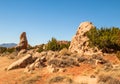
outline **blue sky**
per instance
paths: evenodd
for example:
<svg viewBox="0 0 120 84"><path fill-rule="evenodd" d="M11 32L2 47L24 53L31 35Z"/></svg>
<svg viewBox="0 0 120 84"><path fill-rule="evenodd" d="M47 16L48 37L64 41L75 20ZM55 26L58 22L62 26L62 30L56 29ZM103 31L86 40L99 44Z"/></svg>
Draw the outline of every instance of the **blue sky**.
<svg viewBox="0 0 120 84"><path fill-rule="evenodd" d="M86 21L91 21L97 27L110 27L114 26L116 27L120 27L120 0L0 0L0 43L18 43L19 41L19 36L24 30L27 34L27 36L29 44L34 45L48 42L52 37L54 37L59 40L71 40L73 35L76 33L77 28L81 22Z"/></svg>

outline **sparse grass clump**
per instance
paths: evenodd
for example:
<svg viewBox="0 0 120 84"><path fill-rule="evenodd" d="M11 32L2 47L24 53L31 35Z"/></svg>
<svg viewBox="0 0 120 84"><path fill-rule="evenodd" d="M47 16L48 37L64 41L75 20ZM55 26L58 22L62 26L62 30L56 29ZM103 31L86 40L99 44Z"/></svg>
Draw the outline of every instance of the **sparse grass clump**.
<svg viewBox="0 0 120 84"><path fill-rule="evenodd" d="M59 59L52 59L49 61L48 62L49 65L59 66L61 64L61 60Z"/></svg>
<svg viewBox="0 0 120 84"><path fill-rule="evenodd" d="M72 84L73 82L74 81L70 78L65 76L56 76L54 77L49 80L49 84L54 84L55 82L55 84L57 83L61 83L64 84L62 83L67 84Z"/></svg>
<svg viewBox="0 0 120 84"><path fill-rule="evenodd" d="M74 66L79 66L79 64L74 58L68 57L67 58L67 59L58 58L60 59L56 58L58 59L53 59L49 60L48 64L51 65L56 66L54 67L64 68Z"/></svg>
<svg viewBox="0 0 120 84"><path fill-rule="evenodd" d="M70 55L71 53L67 48L63 48L59 53L61 54L59 55Z"/></svg>
<svg viewBox="0 0 120 84"><path fill-rule="evenodd" d="M32 77L31 77L24 80L22 84L36 84L34 83L40 79L42 77L37 75Z"/></svg>
<svg viewBox="0 0 120 84"><path fill-rule="evenodd" d="M120 80L117 79L112 77L113 76L106 75L108 76L104 75L100 75L99 77L98 84L120 84Z"/></svg>
<svg viewBox="0 0 120 84"><path fill-rule="evenodd" d="M78 57L77 61L81 63L82 62L86 61L88 59L84 57Z"/></svg>

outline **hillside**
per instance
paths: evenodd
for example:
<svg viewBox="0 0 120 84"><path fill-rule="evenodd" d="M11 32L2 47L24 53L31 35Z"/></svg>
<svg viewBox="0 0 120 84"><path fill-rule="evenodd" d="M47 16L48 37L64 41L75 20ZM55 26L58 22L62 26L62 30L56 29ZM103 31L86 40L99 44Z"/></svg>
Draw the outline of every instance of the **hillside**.
<svg viewBox="0 0 120 84"><path fill-rule="evenodd" d="M4 44L0 44L0 47L4 47L8 48L13 47L17 45L16 43L2 43Z"/></svg>
<svg viewBox="0 0 120 84"><path fill-rule="evenodd" d="M95 29L95 26L90 22L84 22L80 24L76 33L73 37L71 41L58 41L54 38L53 38L46 44L44 44L38 45L34 47L28 46L28 40L27 42L26 32L23 32L20 36L20 41L17 45L16 47L7 49L5 51L3 48L3 52L0 55L1 55L0 59L0 84L120 84L120 62L118 58L119 55L116 55L116 52L109 53L101 51L103 50L97 46L90 46L90 40L87 35L86 33L90 31L92 30L90 29Z"/></svg>

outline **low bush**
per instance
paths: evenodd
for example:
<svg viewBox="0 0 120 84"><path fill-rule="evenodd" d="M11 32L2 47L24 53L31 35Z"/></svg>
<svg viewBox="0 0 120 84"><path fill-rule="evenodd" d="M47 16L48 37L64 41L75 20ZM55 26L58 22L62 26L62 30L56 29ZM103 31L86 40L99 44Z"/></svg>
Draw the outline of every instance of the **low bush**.
<svg viewBox="0 0 120 84"><path fill-rule="evenodd" d="M0 53L2 53L6 52L7 48L3 47L0 47Z"/></svg>
<svg viewBox="0 0 120 84"><path fill-rule="evenodd" d="M79 63L74 59L69 57L66 59L59 59L61 58L57 59L53 59L48 62L49 65L52 65L56 67L63 68L74 66L79 66Z"/></svg>
<svg viewBox="0 0 120 84"><path fill-rule="evenodd" d="M95 47L96 46L101 49L102 49L103 52L108 52L106 53L115 52L119 50L120 50L120 36L119 38L120 34L120 29L115 27L111 27L113 28L101 28L97 29L97 28L92 29L86 33L89 39L90 45L91 47Z"/></svg>
<svg viewBox="0 0 120 84"><path fill-rule="evenodd" d="M70 42L64 43L60 43L59 40L58 42L56 38L53 38L49 41L48 42L45 47L45 51L46 50L58 51L64 48L67 48L68 49L70 45Z"/></svg>
<svg viewBox="0 0 120 84"><path fill-rule="evenodd" d="M13 52L17 50L13 47L14 48L7 48L6 52L12 53Z"/></svg>
<svg viewBox="0 0 120 84"><path fill-rule="evenodd" d="M40 52L44 51L43 46L44 48L44 44L40 45L37 51L37 52L42 53Z"/></svg>
<svg viewBox="0 0 120 84"><path fill-rule="evenodd" d="M17 50L13 47L12 48L0 47L0 53L11 53L15 51Z"/></svg>
<svg viewBox="0 0 120 84"><path fill-rule="evenodd" d="M55 82L55 84L59 83L64 84L62 83L67 84L72 84L73 82L74 81L70 78L65 76L56 76L54 77L49 80L49 84L54 84Z"/></svg>
<svg viewBox="0 0 120 84"><path fill-rule="evenodd" d="M32 76L28 78L24 79L22 84L33 84L41 78L41 76L35 75L37 76Z"/></svg>
<svg viewBox="0 0 120 84"><path fill-rule="evenodd" d="M82 62L86 61L88 59L84 57L79 57L78 56L77 61L81 63Z"/></svg>
<svg viewBox="0 0 120 84"><path fill-rule="evenodd" d="M102 75L99 76L98 84L102 84L100 83L105 84L120 84L120 80L117 79L110 76Z"/></svg>
<svg viewBox="0 0 120 84"><path fill-rule="evenodd" d="M51 65L57 66L57 67L61 64L61 60L59 59L50 59L52 60L48 61L48 64Z"/></svg>
<svg viewBox="0 0 120 84"><path fill-rule="evenodd" d="M70 55L72 53L66 48L62 48L64 49L60 50L59 54L60 52L60 55Z"/></svg>

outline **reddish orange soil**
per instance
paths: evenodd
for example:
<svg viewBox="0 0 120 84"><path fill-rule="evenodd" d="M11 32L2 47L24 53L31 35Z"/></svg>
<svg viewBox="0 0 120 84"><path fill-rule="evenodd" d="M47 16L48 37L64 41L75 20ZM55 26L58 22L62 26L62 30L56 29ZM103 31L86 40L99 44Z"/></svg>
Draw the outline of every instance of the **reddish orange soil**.
<svg viewBox="0 0 120 84"><path fill-rule="evenodd" d="M41 78L37 79L36 83L33 84L46 84L47 82L47 80L48 82L50 78L56 75L64 75L71 76L73 78L80 75L92 74L94 70L93 65L87 64L81 64L78 68L77 66L73 67L71 67L67 68L65 72L49 73L47 70L47 68L39 69L34 70L32 74L28 73L24 73L24 69L17 69L9 71L5 71L5 67L6 67L11 64L14 60L15 59L9 59L6 57L0 57L0 84L22 84L24 80L29 79L31 77L33 77L37 75L37 76L41 76L39 77ZM105 60L106 59L112 62L113 63L120 63L116 56L105 56Z"/></svg>

